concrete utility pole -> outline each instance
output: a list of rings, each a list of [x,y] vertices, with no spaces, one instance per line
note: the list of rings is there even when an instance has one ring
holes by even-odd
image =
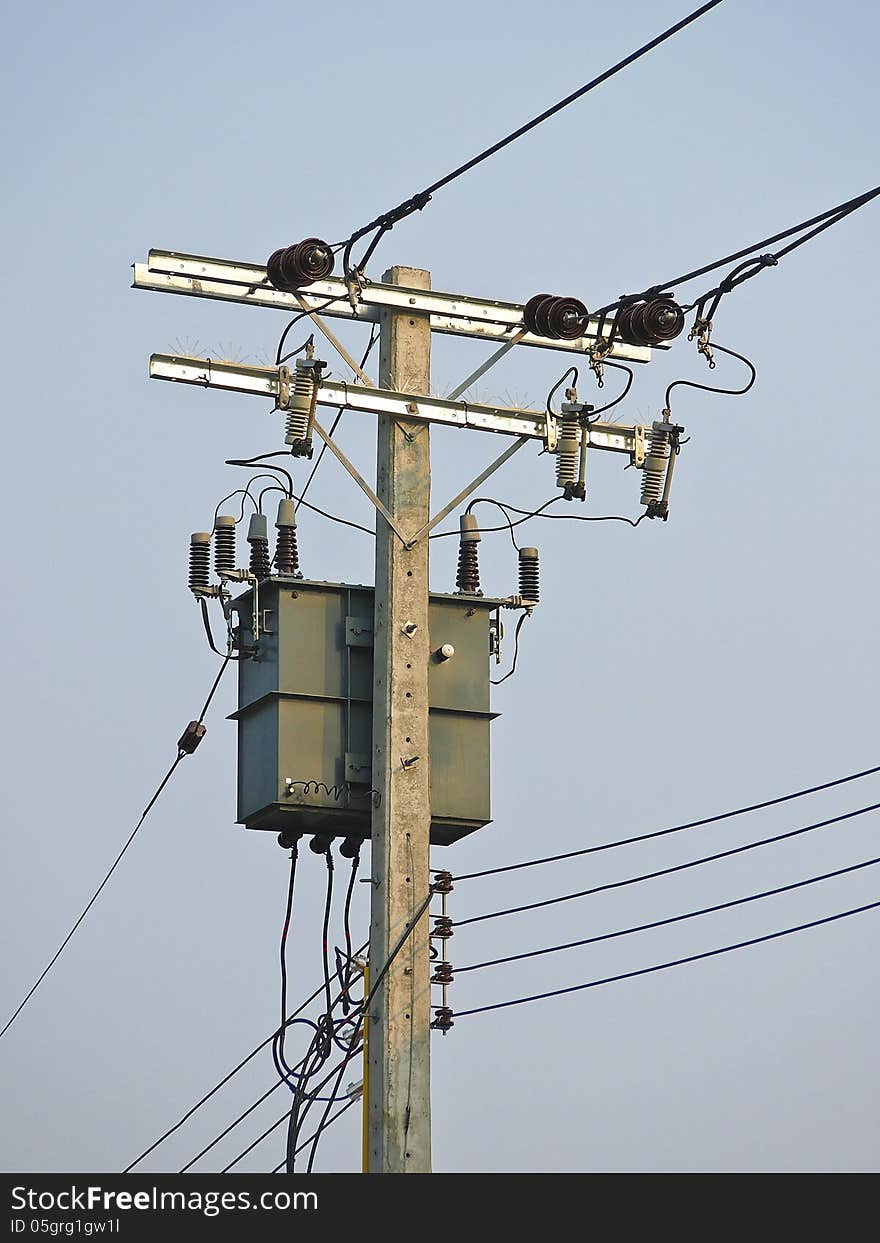
[[[370,1173],[431,1172],[430,1080],[431,989],[430,916],[423,908],[412,934],[403,936],[430,893],[431,766],[429,740],[429,533],[525,444],[542,444],[563,495],[583,499],[587,451],[622,453],[641,475],[641,502],[648,517],[664,517],[682,428],[661,420],[645,426],[597,422],[572,391],[559,412],[459,400],[472,385],[515,346],[587,356],[599,376],[605,359],[647,364],[653,345],[665,345],[684,328],[684,311],[664,295],[633,305],[623,327],[608,337],[605,319],[590,318],[579,300],[539,293],[523,305],[432,290],[428,271],[397,266],[354,293],[347,280],[329,275],[313,281],[297,267],[314,238],[274,253],[267,265],[152,249],[147,263],[134,264],[135,287],[307,314],[361,380],[340,382],[321,375],[308,407],[355,411],[378,418],[377,477],[375,492],[316,419],[314,429],[377,510],[372,693],[371,926],[369,968],[377,990],[365,1019],[366,1167]],[[311,833],[316,812],[321,833],[341,813],[339,837],[354,833],[351,811],[365,808],[356,835],[367,831],[365,804],[341,805],[325,782],[350,756],[338,753],[333,729],[315,730],[313,713],[308,721],[315,773],[298,771],[303,738],[290,728],[281,742],[280,709],[272,706],[278,765],[239,766],[239,822],[261,830],[301,824]],[[149,374],[155,378],[273,398],[287,430],[303,416],[301,383],[310,391],[312,380],[289,369],[154,353]],[[431,517],[430,513],[430,423],[513,437],[511,445]],[[478,340],[495,351],[445,398],[429,397],[431,332]],[[453,749],[435,736],[435,808],[438,824],[450,841],[488,822],[488,795],[444,813],[443,792]],[[377,388],[325,325],[322,316],[381,325],[381,359]],[[268,699],[292,705],[321,691],[319,698],[341,704],[338,685],[305,676],[301,664],[292,663]],[[239,712],[240,745],[255,751],[266,746],[265,732],[255,734]],[[487,717],[457,692],[445,709],[467,719]],[[204,562],[204,582],[190,570],[190,588],[203,603],[215,596]],[[527,582],[517,594],[492,605],[530,609],[535,603]],[[303,587],[326,599],[348,587],[303,581]],[[294,266],[296,281],[277,270],[280,254]],[[488,694],[488,667],[479,668],[476,654],[472,668]],[[332,646],[334,632],[309,638]],[[279,592],[270,575],[264,590]],[[286,781],[293,774],[316,781]],[[400,951],[379,979],[399,943]],[[235,571],[220,580],[240,581]]]
[[[428,622],[428,537],[408,549],[381,515],[377,515],[374,632],[373,734],[373,785],[379,796],[372,814],[372,888],[370,964],[377,974],[429,890],[430,783],[428,677],[430,652]],[[422,1173],[431,1172],[429,918],[427,911],[385,975],[366,1020],[369,1027],[369,1173]],[[428,425],[379,415],[377,449],[377,494],[403,531],[419,531],[429,520],[430,480],[430,433]],[[420,395],[430,393],[430,317],[413,311],[385,311],[381,319],[379,387]],[[383,276],[383,282],[418,289],[430,289],[430,273],[397,265]]]

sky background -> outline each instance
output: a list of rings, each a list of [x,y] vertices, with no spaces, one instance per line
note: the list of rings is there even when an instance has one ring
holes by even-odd
[[[180,730],[198,711],[217,669],[185,582],[188,538],[241,479],[222,460],[281,448],[280,429],[255,399],[147,382],[153,350],[268,360],[286,320],[275,312],[131,291],[129,265],[154,246],[252,261],[310,234],[338,239],[446,172],[685,15],[685,2],[365,4],[194,3],[38,5],[8,13],[2,71],[4,291],[0,313],[8,577],[3,730],[3,1014],[12,1012],[93,891],[174,755]],[[493,694],[493,825],[432,859],[460,873],[627,836],[785,793],[877,763],[875,348],[878,209],[871,205],[724,300],[714,336],[755,360],[759,381],[744,399],[676,390],[673,412],[691,436],[677,467],[668,524],[534,522],[523,529],[542,553],[543,603],[523,631],[518,672]],[[543,289],[579,295],[591,307],[725,254],[860,192],[875,183],[880,10],[867,2],[729,0],[689,30],[449,188],[383,240],[370,274],[396,263],[431,269],[434,288],[520,301]],[[873,912],[737,953],[529,1006],[462,1019],[433,1045],[434,1168],[439,1171],[875,1170],[878,1165],[876,940],[880,914]],[[235,826],[234,674],[219,689],[201,749],[180,768],[86,923],[0,1046],[3,1170],[121,1170],[276,1025],[278,952],[288,861],[271,836]],[[763,890],[875,856],[877,819],[870,815],[665,879],[460,930],[449,950],[458,965],[624,927]],[[450,993],[456,1010],[603,977],[738,941],[879,899],[880,868],[658,931],[459,977]],[[768,811],[640,846],[458,885],[449,902],[457,919],[661,868],[880,800],[876,777]],[[258,1059],[139,1168],[177,1171],[274,1081],[270,1060]],[[301,516],[300,549],[307,576],[371,583],[371,539],[313,516]],[[323,861],[303,852],[290,952],[291,1005],[319,984]],[[568,358],[521,349],[479,383],[479,397],[541,405]],[[671,378],[709,378],[686,336],[639,372],[620,419],[650,423]],[[441,504],[503,447],[496,437],[434,433],[434,501]],[[638,514],[638,477],[615,455],[594,454],[587,514]],[[527,448],[483,491],[531,508],[554,496],[553,463]],[[369,525],[369,506],[333,461],[325,462],[309,496],[319,505]],[[359,1107],[324,1135],[317,1168],[355,1171],[360,1165]],[[433,387],[448,392],[486,353],[475,343],[435,337]],[[195,1167],[218,1171],[283,1111],[280,1090]],[[506,534],[482,542],[483,588],[500,596],[515,590],[515,560]],[[374,468],[375,424],[353,413],[341,424],[341,444],[367,473]],[[432,544],[432,588],[454,589],[455,539]],[[271,1170],[283,1156],[280,1130],[237,1168]],[[739,385],[742,369],[721,360],[711,380]],[[354,935],[367,936],[366,894],[359,886]],[[366,328],[342,326],[340,336],[361,350]],[[592,376],[582,368],[581,397],[596,397]]]

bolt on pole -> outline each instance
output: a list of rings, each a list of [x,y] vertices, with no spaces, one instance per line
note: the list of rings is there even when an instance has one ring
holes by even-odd
[[[428,539],[408,548],[379,513],[376,530],[373,715],[373,784],[378,794],[372,814],[372,860],[370,964],[375,979],[429,889],[430,779],[428,668],[430,652],[428,624]],[[396,957],[378,989],[366,1020],[369,1031],[369,1171],[373,1173],[423,1173],[431,1171],[429,917],[426,912]],[[402,530],[419,531],[430,519],[430,429],[421,422],[408,423],[385,414],[379,416],[377,447],[377,494]],[[418,395],[430,393],[430,316],[411,310],[382,312],[379,386]],[[430,289],[429,272],[395,265],[382,281],[411,288]]]

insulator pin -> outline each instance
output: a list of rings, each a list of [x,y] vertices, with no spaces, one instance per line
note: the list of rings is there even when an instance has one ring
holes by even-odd
[[[215,520],[214,527],[214,568],[217,575],[222,578],[227,574],[236,571],[236,519],[229,515],[218,515]]]
[[[435,1009],[435,1017],[430,1026],[434,1029],[439,1030],[445,1035],[448,1030],[454,1026],[454,1011],[449,1007],[442,1006]]]
[[[446,960],[441,960],[436,962],[434,971],[430,978],[430,983],[447,986],[454,982],[454,971],[453,964]]]
[[[539,603],[540,597],[539,572],[539,553],[537,548],[531,547],[524,547],[519,550],[519,594],[525,602],[533,604]]]
[[[209,576],[210,572],[210,551],[211,535],[207,532],[196,532],[191,535],[190,539],[189,562],[189,577],[188,582],[190,591],[196,596],[210,592]]]
[[[441,915],[435,917],[434,926],[429,937],[444,940],[449,939],[454,935],[453,924],[451,917]]]

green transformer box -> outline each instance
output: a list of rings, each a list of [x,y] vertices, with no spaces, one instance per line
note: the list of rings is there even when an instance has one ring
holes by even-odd
[[[373,588],[280,576],[262,581],[258,588],[259,638],[253,644],[253,598],[251,590],[235,599],[244,649],[254,646],[254,657],[239,661],[238,751],[238,822],[252,829],[328,834],[345,837],[369,837],[374,793],[372,778]],[[489,725],[496,715],[490,711],[489,659],[500,601],[477,596],[431,594],[429,612],[430,637],[429,696],[432,844],[449,844],[490,822]]]

